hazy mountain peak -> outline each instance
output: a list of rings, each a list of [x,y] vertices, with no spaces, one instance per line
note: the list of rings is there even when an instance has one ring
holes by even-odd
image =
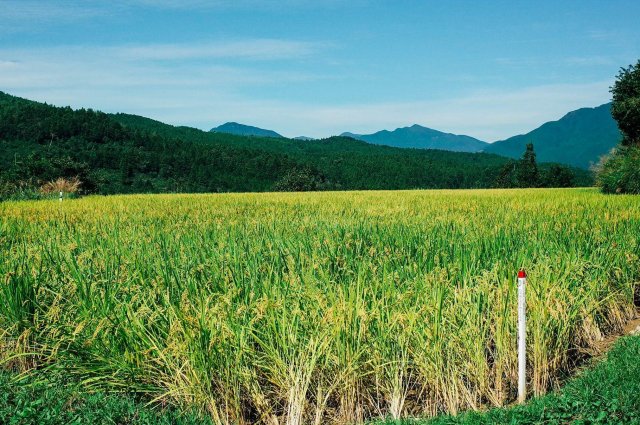
[[[529,132],[490,144],[483,151],[519,159],[524,151],[527,143],[533,143],[537,156],[538,161],[557,162],[587,168],[592,164],[597,163],[600,157],[608,153],[622,139],[617,125],[610,114],[611,104],[607,103],[596,107],[581,108],[567,113],[556,121],[550,121]]]
[[[210,130],[212,132],[224,133],[247,136],[273,137],[278,138],[284,137],[278,133],[274,131],[253,126],[242,124],[235,122],[228,122]]]
[[[471,152],[477,152],[482,150],[488,145],[484,142],[469,136],[446,133],[416,124],[410,126],[398,128],[392,131],[386,130],[382,130],[372,134],[365,135],[346,132],[340,135],[350,137],[370,143],[375,144],[406,148],[434,149],[454,151]]]

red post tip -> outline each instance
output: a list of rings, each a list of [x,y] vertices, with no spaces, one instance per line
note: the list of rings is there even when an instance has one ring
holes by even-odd
[[[520,269],[518,273],[518,278],[526,278],[526,273],[524,269]]]

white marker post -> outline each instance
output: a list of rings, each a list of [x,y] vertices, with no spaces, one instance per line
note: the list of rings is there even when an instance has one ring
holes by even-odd
[[[63,193],[61,190],[59,193],[59,202],[62,202],[63,198]]]
[[[518,273],[518,403],[523,404],[526,398],[526,272],[521,268]]]

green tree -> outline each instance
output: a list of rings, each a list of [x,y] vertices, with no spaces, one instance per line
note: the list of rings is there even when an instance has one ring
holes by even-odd
[[[494,185],[495,187],[500,188],[510,188],[517,187],[516,177],[517,161],[510,161],[502,167]]]
[[[627,68],[622,68],[617,77],[616,81],[611,89],[612,97],[612,116],[616,121],[623,135],[620,145],[608,156],[602,159],[597,168],[597,183],[604,193],[640,193],[640,59],[635,65],[631,65]]]
[[[517,166],[517,183],[519,187],[538,187],[540,178],[534,148],[532,143],[527,143],[526,150],[519,162]]]
[[[597,176],[596,181],[598,185],[604,193],[619,193],[640,194],[640,147],[622,146],[617,149],[600,163],[597,169]]]
[[[622,68],[619,73],[616,81],[611,89],[612,97],[612,116],[616,120],[623,135],[622,146],[628,146],[633,145],[640,146],[640,59],[636,65],[631,65],[627,68]]]
[[[541,186],[546,187],[573,187],[575,184],[575,175],[572,170],[568,167],[557,164],[553,164],[546,170],[545,170],[541,179]]]
[[[289,171],[279,180],[275,183],[274,188],[275,191],[297,192],[302,191],[314,191],[321,190],[323,185],[323,177],[310,168],[306,167],[301,169],[293,169]]]

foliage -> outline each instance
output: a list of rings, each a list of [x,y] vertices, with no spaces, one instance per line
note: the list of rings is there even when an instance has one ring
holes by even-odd
[[[545,164],[541,173],[538,167],[534,150],[533,144],[528,143],[525,152],[519,161],[510,161],[503,166],[495,182],[494,187],[501,188],[512,188],[543,187],[549,188],[572,187],[577,184],[583,184],[583,180],[578,181],[575,172],[569,167],[558,164]]]
[[[630,65],[628,69],[622,68],[611,90],[613,96],[612,109],[612,114],[622,132],[623,136],[620,146],[609,155],[604,157],[596,168],[597,174],[597,183],[604,193],[623,193],[640,194],[640,188],[640,63],[640,59],[636,65]]]
[[[0,179],[0,201],[11,200],[31,200],[40,199],[42,195],[38,188],[37,183],[32,180],[23,181],[21,180],[15,181]]]
[[[388,425],[447,425],[538,424],[546,423],[553,424],[561,423],[584,424],[640,424],[640,361],[640,337],[627,336],[618,341],[605,360],[597,363],[594,368],[586,371],[578,377],[570,381],[562,390],[534,400],[525,405],[506,409],[496,409],[482,413],[469,413],[458,416],[444,416],[431,420],[391,421],[384,423]]]
[[[502,168],[495,182],[494,187],[499,188],[514,188],[519,186],[516,176],[517,166],[518,168],[518,162],[514,161],[508,161]]]
[[[293,192],[316,191],[321,190],[324,185],[324,176],[319,175],[309,168],[307,167],[302,169],[293,169],[287,172],[274,186],[274,191],[288,191]]]
[[[281,190],[295,178],[300,179],[300,170],[307,170],[321,190],[435,188],[484,188],[492,186],[498,173],[507,160],[496,155],[413,149],[402,149],[373,145],[347,138],[337,137],[316,141],[300,141],[281,138],[247,137],[170,126],[145,118],[122,114],[110,115],[90,110],[53,107],[0,93],[0,180],[13,183],[31,180],[36,188],[48,181],[77,176],[82,183],[81,192],[98,194],[184,192],[240,192]],[[586,172],[581,172],[582,179],[577,179],[576,184],[589,185],[593,183]]]
[[[539,184],[539,175],[534,148],[532,142],[526,145],[526,149],[520,161],[516,170],[516,176],[519,187],[537,187]]]
[[[576,177],[570,168],[557,164],[551,164],[542,174],[540,184],[541,187],[556,188],[560,188],[573,187],[575,184]]]
[[[619,73],[613,87],[611,88],[612,98],[612,116],[616,121],[623,135],[621,144],[624,146],[636,145],[640,145],[640,59],[636,65],[631,65],[627,68],[622,68]]]
[[[79,190],[81,186],[81,182],[77,176],[70,179],[68,179],[61,177],[55,180],[50,181],[45,183],[40,189],[43,194],[48,195],[52,194],[56,195],[61,192],[67,194],[76,194]]]
[[[603,159],[597,170],[597,184],[604,193],[617,193],[640,194],[640,147],[630,146],[621,146],[612,152],[611,155]]]
[[[593,348],[604,333],[618,329],[634,311],[634,295],[640,276],[640,204],[631,197],[604,197],[590,189],[526,190],[283,193],[88,197],[70,201],[8,202],[0,206],[0,365],[31,375],[44,368],[81,382],[83,391],[130,391],[158,404],[197,408],[215,423],[348,423],[370,418],[420,416],[500,405],[513,401],[517,382],[515,273],[523,265],[529,274],[529,381],[536,396],[546,392],[579,360],[576,355]]]
[[[0,371],[0,423],[7,425],[88,425],[111,424],[148,425],[204,425],[213,424],[208,417],[191,413],[179,413],[174,409],[151,409],[131,396],[87,392],[79,385],[64,378],[63,374],[49,370],[35,372],[33,376],[27,377]]]

